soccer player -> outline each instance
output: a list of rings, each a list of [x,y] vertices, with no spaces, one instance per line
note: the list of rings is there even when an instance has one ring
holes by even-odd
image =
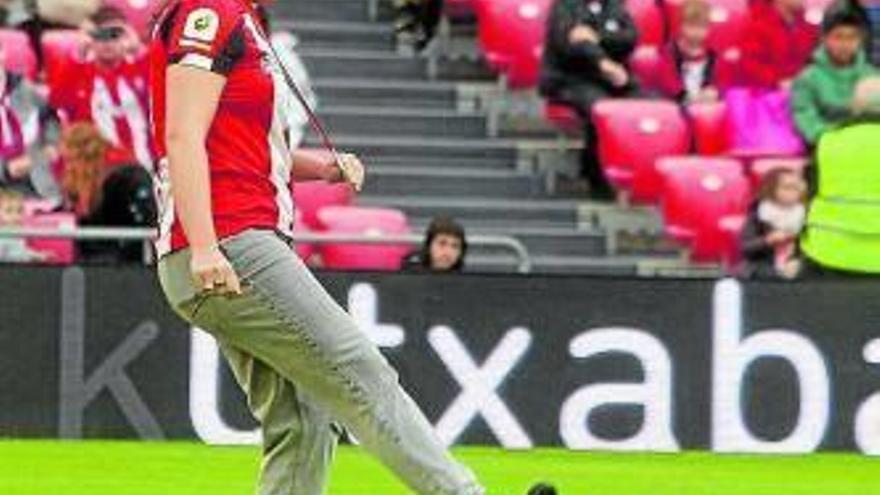
[[[286,86],[249,0],[169,0],[158,18],[151,48],[153,121],[162,159],[160,177],[162,202],[159,277],[168,300],[180,316],[215,336],[262,427],[264,455],[258,493],[265,495],[321,495],[338,434],[337,420],[350,429],[368,452],[376,456],[413,490],[424,495],[476,495],[485,493],[472,473],[450,456],[419,409],[399,385],[396,373],[356,324],[323,289],[292,250],[290,239],[293,209],[288,180],[324,179],[360,188],[364,174],[362,163],[352,155],[324,159],[293,152],[286,139],[287,112],[295,111],[297,102]]]

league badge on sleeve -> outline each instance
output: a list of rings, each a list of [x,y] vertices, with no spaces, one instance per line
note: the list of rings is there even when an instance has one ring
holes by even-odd
[[[190,13],[186,20],[183,36],[186,39],[207,43],[211,43],[215,41],[218,35],[220,26],[220,18],[218,14],[215,10],[208,8],[200,8]]]

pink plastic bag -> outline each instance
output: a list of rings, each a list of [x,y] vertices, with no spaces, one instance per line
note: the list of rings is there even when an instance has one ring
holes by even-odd
[[[728,128],[731,152],[753,155],[763,154],[768,156],[785,155],[801,155],[804,151],[804,143],[795,130],[790,108],[789,95],[786,91],[743,88],[735,88],[726,92],[725,101],[727,108]]]

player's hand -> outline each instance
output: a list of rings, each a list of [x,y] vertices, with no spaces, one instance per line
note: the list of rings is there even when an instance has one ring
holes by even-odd
[[[198,290],[204,293],[224,295],[231,294],[238,295],[242,293],[240,281],[231,264],[217,246],[209,248],[193,250],[190,266],[193,282]]]
[[[338,155],[337,167],[339,168],[340,172],[341,181],[351,185],[357,193],[363,189],[366,174],[364,165],[356,155],[347,153],[343,153]]]

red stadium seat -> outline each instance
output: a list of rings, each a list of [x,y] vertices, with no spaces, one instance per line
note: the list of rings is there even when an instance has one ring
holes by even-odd
[[[516,89],[533,87],[538,84],[548,16],[555,0],[481,0],[478,11],[479,21],[479,35],[483,51],[489,64],[506,75],[508,86]]]
[[[156,0],[105,0],[106,4],[117,7],[125,13],[129,21],[135,28],[142,37],[146,38],[156,9],[162,1]]]
[[[710,156],[723,154],[728,148],[728,129],[726,121],[726,109],[724,103],[703,103],[691,104],[686,108],[690,119],[696,154]]]
[[[656,74],[660,66],[661,60],[659,48],[653,45],[642,45],[636,48],[629,61],[632,72],[643,90],[652,90],[657,89]]]
[[[70,264],[74,262],[75,252],[73,241],[68,239],[36,238],[27,239],[27,244],[30,249],[42,253],[46,256],[44,263],[60,265]],[[76,225],[76,218],[73,214],[65,213],[54,213],[52,214],[43,214],[24,218],[23,225],[28,228],[55,229],[74,229]]]
[[[302,260],[307,261],[312,257],[316,250],[313,244],[299,242],[295,242],[295,250]],[[295,221],[293,229],[294,234],[303,233],[310,233],[311,229],[304,222],[302,212],[297,209],[295,216]]]
[[[666,25],[665,14],[657,0],[625,0],[625,7],[632,17],[639,33],[639,44],[656,46],[663,45],[666,39]]]
[[[780,168],[790,169],[799,173],[803,174],[808,163],[808,159],[801,157],[792,157],[788,158],[769,158],[759,159],[753,162],[750,168],[750,176],[752,183],[755,188],[759,187],[765,175],[772,170]]]
[[[8,71],[25,76],[29,78],[36,78],[38,67],[37,59],[27,34],[21,31],[6,29],[0,31],[0,45],[2,45],[5,60],[3,65]]]
[[[741,216],[745,213],[749,199],[749,185],[739,161],[726,158],[690,157],[669,157],[659,160],[657,166],[665,182],[662,205],[663,215],[667,234],[678,242],[689,245],[691,250],[691,258],[695,261],[723,261],[730,258],[730,253],[737,248],[731,245],[731,236],[722,229],[722,223],[729,217]]]
[[[638,203],[658,201],[662,188],[662,180],[655,168],[656,159],[664,156],[685,154],[689,150],[690,142],[687,124],[678,105],[669,101],[626,99],[600,101],[594,106],[593,120],[598,136],[600,161],[607,178],[614,186],[630,189],[631,200]]]
[[[409,234],[411,231],[405,214],[397,210],[376,208],[340,207],[329,207],[321,210],[318,215],[321,224],[327,233],[377,235],[396,235]],[[341,243],[323,245],[319,248],[325,268],[334,269],[394,271],[401,269],[403,259],[412,249],[407,245],[362,245]]]
[[[576,111],[570,105],[559,103],[545,102],[544,109],[545,120],[567,133],[572,134],[582,134],[584,129],[584,124],[581,118]]]
[[[345,206],[351,204],[354,194],[352,188],[345,184],[333,184],[321,181],[313,181],[311,182],[297,182],[292,186],[294,199],[297,208],[302,214],[303,223],[313,229],[320,227],[317,214],[321,209],[331,206]]]

